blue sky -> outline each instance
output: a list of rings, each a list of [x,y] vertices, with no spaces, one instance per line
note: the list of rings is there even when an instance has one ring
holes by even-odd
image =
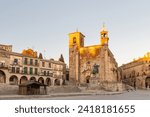
[[[150,50],[150,6],[149,8],[150,0],[0,0],[0,44],[13,44],[13,51],[20,52],[24,49],[32,48],[39,52],[42,52],[45,57],[49,59],[50,58],[58,59],[61,53],[63,54],[66,62],[68,63],[68,33],[76,31],[77,28],[81,32],[86,36],[85,41],[85,45],[92,45],[100,43],[99,37],[99,33],[104,21],[109,32],[109,46],[113,53],[119,65],[132,61],[133,59],[143,55]]]

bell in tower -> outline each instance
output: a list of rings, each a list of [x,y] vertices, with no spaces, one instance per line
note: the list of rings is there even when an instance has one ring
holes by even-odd
[[[109,41],[108,32],[104,24],[103,25],[103,26],[100,33],[101,37],[100,36],[101,41],[101,45],[108,45],[108,39]]]

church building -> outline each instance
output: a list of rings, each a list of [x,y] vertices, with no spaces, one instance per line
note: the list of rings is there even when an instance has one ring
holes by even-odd
[[[99,86],[108,90],[118,90],[120,78],[119,79],[120,76],[118,72],[118,65],[115,59],[113,54],[109,48],[108,43],[109,45],[109,41],[108,32],[105,27],[104,24],[100,32],[100,43],[96,45],[84,46],[84,40],[85,36],[80,32],[77,31],[69,34],[69,75],[70,83],[76,85],[80,85],[80,86],[84,85],[93,86]]]

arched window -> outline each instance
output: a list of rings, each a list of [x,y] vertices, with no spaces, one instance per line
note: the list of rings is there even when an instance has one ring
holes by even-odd
[[[76,44],[76,37],[74,37],[73,40],[73,44]]]

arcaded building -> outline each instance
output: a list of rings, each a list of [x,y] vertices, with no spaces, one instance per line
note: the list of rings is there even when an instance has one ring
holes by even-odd
[[[122,80],[125,84],[127,84],[136,88],[150,88],[150,52],[148,52],[148,53],[144,55],[144,56],[137,59],[135,59],[131,62],[126,64],[124,64],[119,68],[121,72],[121,76]]]
[[[23,52],[21,53],[17,53],[12,51],[12,46],[10,45],[0,45],[0,83],[5,83],[15,85],[22,84],[28,81],[32,80],[37,81],[43,84],[45,84],[49,86],[61,85],[65,83],[66,75],[66,65],[63,61],[59,60],[49,59],[44,59],[40,53],[38,57],[38,55],[37,52],[36,52],[31,49],[23,50]]]
[[[83,85],[87,84],[91,85],[100,86],[109,87],[109,89],[113,88],[117,88],[119,83],[120,79],[118,72],[118,65],[115,59],[113,54],[109,48],[108,43],[109,45],[109,41],[108,32],[105,27],[104,25],[102,29],[100,32],[100,43],[96,45],[84,46],[84,40],[85,36],[80,32],[76,31],[78,32],[70,33],[69,36],[69,77],[70,83],[77,85]]]

